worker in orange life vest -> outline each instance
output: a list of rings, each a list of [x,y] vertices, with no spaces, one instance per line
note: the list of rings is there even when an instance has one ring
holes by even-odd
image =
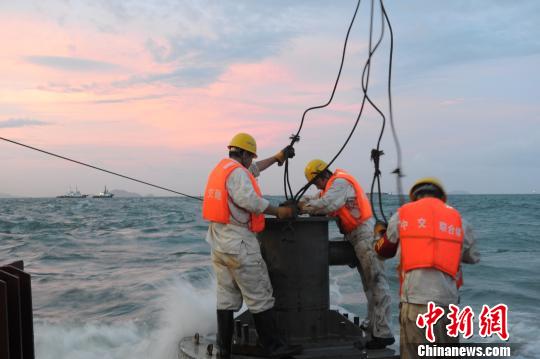
[[[404,205],[391,218],[386,229],[382,224],[375,230],[380,238],[375,245],[376,253],[385,258],[394,257],[400,245],[400,264],[399,268],[400,282],[400,344],[401,358],[417,358],[417,344],[429,344],[425,336],[425,330],[416,325],[417,316],[427,312],[427,304],[431,301],[439,306],[446,307],[450,304],[458,304],[459,299],[458,290],[463,281],[460,266],[461,262],[473,264],[479,262],[480,257],[476,249],[471,227],[462,219],[458,211],[446,204],[446,194],[441,182],[434,178],[422,178],[412,186],[409,195],[412,202]],[[446,329],[449,321],[446,315],[439,319],[434,328],[436,344],[459,342],[459,338],[448,337]],[[448,307],[444,311],[448,314]]]
[[[378,258],[373,249],[373,229],[372,208],[363,190],[355,178],[343,170],[338,169],[333,173],[327,169],[327,165],[323,160],[316,159],[309,162],[305,169],[305,176],[308,181],[314,180],[314,184],[321,191],[318,196],[312,197],[305,196],[299,203],[301,212],[312,214],[323,214],[336,217],[341,231],[352,245],[360,264],[358,268],[368,303],[368,314],[363,326],[371,336],[366,345],[370,349],[378,349],[383,348],[394,343],[394,338],[390,328],[390,295],[383,262]],[[357,343],[363,347],[363,342]]]
[[[257,157],[257,151],[255,139],[247,133],[238,133],[229,143],[229,157],[221,160],[210,174],[204,195],[203,206],[203,218],[210,222],[206,238],[211,247],[212,264],[217,280],[217,302],[218,342],[220,358],[229,358],[231,354],[233,327],[233,312],[240,309],[244,300],[253,317],[262,347],[262,355],[271,355],[275,356],[297,354],[299,350],[285,344],[277,335],[273,310],[274,302],[273,292],[266,265],[262,257],[256,234],[264,229],[265,222],[264,214],[274,215],[280,218],[289,218],[293,216],[293,210],[288,207],[273,207],[262,195],[255,177],[263,170],[275,163],[283,163],[285,159],[294,157],[294,149],[289,146],[272,157],[253,163],[253,159]]]

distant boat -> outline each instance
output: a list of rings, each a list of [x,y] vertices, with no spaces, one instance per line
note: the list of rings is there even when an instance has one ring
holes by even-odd
[[[99,194],[91,196],[94,198],[111,198],[115,195],[114,194],[108,191],[106,186],[105,185],[104,191],[99,193]]]
[[[57,198],[85,198],[89,195],[85,194],[83,194],[79,191],[77,187],[76,186],[76,190],[74,192],[70,187],[70,191],[66,194],[57,196]]]

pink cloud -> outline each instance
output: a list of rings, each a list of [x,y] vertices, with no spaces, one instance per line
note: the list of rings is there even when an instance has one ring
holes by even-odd
[[[174,150],[189,150],[194,148],[209,153],[220,151],[234,134],[241,131],[251,133],[256,137],[261,148],[274,148],[287,142],[289,136],[297,130],[302,113],[306,108],[326,101],[331,89],[327,80],[323,81],[292,64],[288,53],[257,63],[232,64],[214,83],[205,88],[180,88],[161,83],[145,83],[119,88],[111,84],[132,77],[171,72],[172,65],[155,63],[144,48],[141,33],[129,32],[122,34],[97,32],[85,27],[67,29],[57,23],[29,17],[8,18],[0,15],[5,27],[5,54],[0,61],[0,70],[7,90],[0,90],[4,102],[20,104],[18,111],[2,114],[11,117],[30,117],[53,123],[46,130],[39,128],[7,129],[6,135],[24,138],[36,144],[49,145],[92,145],[111,146],[168,147]],[[323,129],[332,126],[351,126],[358,110],[358,104],[335,102],[329,109],[310,113],[305,124],[306,129]],[[67,58],[78,58],[118,65],[114,71],[66,71],[23,61],[27,56],[59,56]],[[312,43],[307,52],[301,55],[295,50],[291,56],[313,56],[311,52],[320,51],[320,45]],[[16,42],[13,33],[20,33]]]

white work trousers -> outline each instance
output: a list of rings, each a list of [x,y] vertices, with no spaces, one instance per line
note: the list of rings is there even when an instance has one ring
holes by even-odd
[[[377,256],[373,248],[373,231],[372,224],[370,221],[360,226],[344,237],[352,244],[360,264],[357,268],[361,278],[368,305],[368,315],[369,325],[368,330],[373,336],[381,338],[388,338],[393,337],[390,327],[390,307],[391,299],[383,262]]]
[[[246,245],[242,243],[240,253],[238,254],[226,254],[212,249],[212,261],[213,267],[217,280],[217,309],[238,311],[242,305],[242,300],[245,300],[247,306],[251,313],[257,313],[265,311],[273,307],[275,302],[266,264],[263,259],[260,252],[249,254],[248,255]]]

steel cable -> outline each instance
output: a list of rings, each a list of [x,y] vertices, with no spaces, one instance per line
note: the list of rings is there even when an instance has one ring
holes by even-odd
[[[0,137],[1,140],[15,144],[24,147],[55,157],[75,163],[91,168],[104,172],[140,183],[163,190],[184,196],[193,199],[197,200],[202,201],[202,197],[198,197],[190,195],[161,186],[157,185],[128,176],[95,166],[63,156],[28,145],[12,140],[2,137]]]

